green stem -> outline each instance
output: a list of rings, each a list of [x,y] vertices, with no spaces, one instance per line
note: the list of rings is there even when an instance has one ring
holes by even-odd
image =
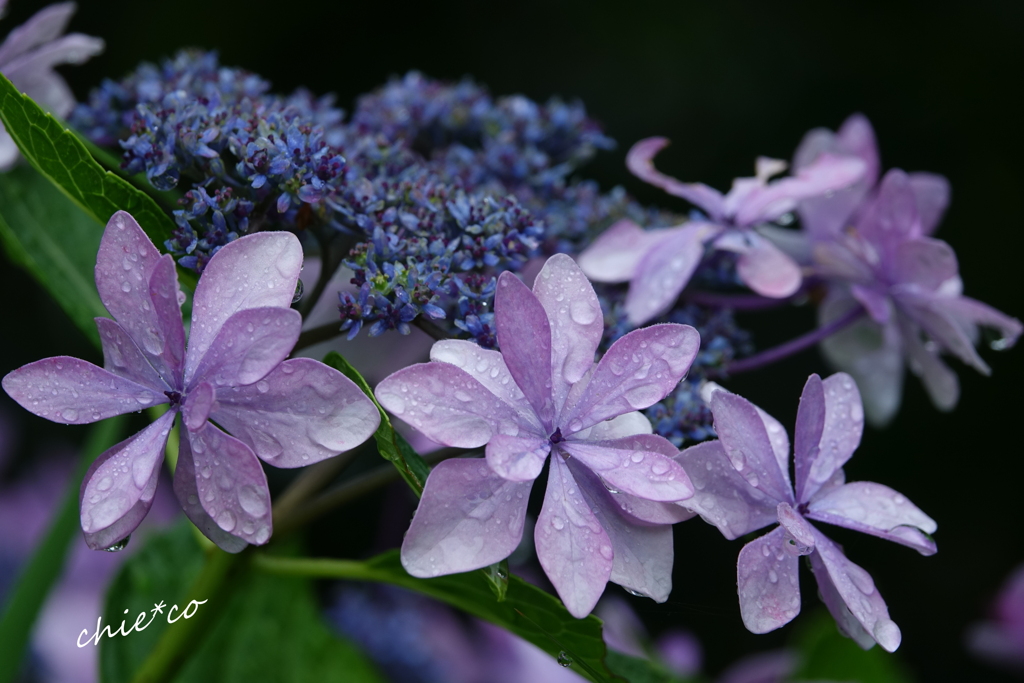
[[[209,552],[201,572],[190,588],[185,600],[206,600],[215,594],[218,600],[210,602],[208,608],[198,611],[194,617],[188,620],[182,620],[173,627],[166,630],[133,678],[133,683],[163,683],[173,680],[191,655],[197,650],[203,637],[220,616],[222,607],[228,603],[230,594],[239,583],[235,578],[247,566],[251,553],[230,554],[214,547]]]
[[[62,504],[51,524],[46,536],[22,571],[0,618],[0,661],[7,664],[0,668],[0,683],[8,683],[14,680],[20,669],[19,665],[36,619],[50,590],[62,573],[70,544],[79,526],[79,492],[85,472],[99,454],[115,443],[124,430],[126,420],[123,416],[103,421],[91,429],[75,471],[66,488]]]

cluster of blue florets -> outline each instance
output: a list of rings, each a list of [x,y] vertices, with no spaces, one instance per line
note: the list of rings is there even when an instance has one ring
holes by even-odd
[[[72,116],[72,123],[100,145],[120,145],[127,172],[144,173],[156,189],[181,192],[175,216],[177,229],[166,245],[183,266],[200,271],[221,246],[249,232],[267,229],[312,230],[320,244],[340,236],[358,291],[339,295],[343,326],[352,336],[365,327],[372,336],[394,328],[405,334],[419,315],[446,322],[446,330],[493,346],[492,282],[502,270],[517,269],[531,257],[581,246],[618,216],[644,213],[619,190],[603,195],[593,183],[569,181],[569,174],[598,150],[613,146],[579,104],[552,100],[543,106],[520,96],[494,98],[472,81],[446,85],[413,72],[360,99],[350,122],[329,98],[316,99],[303,90],[286,97],[270,93],[267,81],[245,71],[220,66],[215,53],[184,52],[158,66],[145,63],[121,82],[106,81]]]

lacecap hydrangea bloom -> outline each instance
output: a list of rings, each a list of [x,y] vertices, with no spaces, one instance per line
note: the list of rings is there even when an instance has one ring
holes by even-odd
[[[627,167],[639,178],[697,206],[706,214],[706,218],[689,221],[677,227],[645,231],[628,219],[617,222],[580,255],[580,265],[591,280],[603,282],[630,282],[625,308],[632,323],[643,324],[670,308],[704,258],[707,247],[737,253],[737,273],[741,281],[757,293],[767,297],[780,298],[792,295],[802,284],[800,264],[755,229],[795,209],[800,200],[832,192],[857,182],[865,172],[865,164],[855,157],[822,154],[812,163],[798,170],[795,176],[769,181],[787,168],[784,161],[761,157],[757,160],[755,177],[734,179],[732,190],[725,195],[701,183],[684,183],[654,169],[653,157],[669,143],[665,138],[649,138],[634,144],[627,156]]]
[[[846,558],[841,548],[814,527],[809,520],[838,525],[891,540],[931,556],[937,548],[930,536],[937,524],[902,495],[883,485],[870,482],[846,483],[842,468],[859,444],[863,429],[864,415],[857,386],[850,376],[839,372],[824,380],[811,374],[801,396],[794,436],[795,491],[789,473],[789,439],[781,424],[754,404],[713,384],[705,385],[719,439],[685,449],[678,458],[692,478],[697,493],[682,504],[718,528],[727,539],[734,539],[777,522],[778,528],[746,544],[739,554],[737,570],[739,601],[743,622],[752,633],[770,632],[789,622],[800,612],[799,557],[808,556],[821,596],[842,631],[866,649],[877,643],[890,652],[896,650],[902,638],[868,572]]]
[[[170,409],[142,431],[101,454],[86,473],[81,490],[81,524],[89,547],[104,550],[128,536],[144,518],[152,504],[169,432],[179,412],[183,423],[173,488],[187,516],[206,536],[228,552],[238,552],[248,544],[265,544],[272,533],[270,495],[259,459],[283,468],[306,466],[364,442],[379,426],[379,411],[358,387],[336,370],[306,358],[285,360],[298,338],[302,317],[290,307],[302,263],[302,250],[295,235],[281,232],[256,233],[227,244],[210,261],[195,290],[187,350],[180,308],[183,301],[172,256],[161,255],[130,214],[118,212],[108,221],[97,256],[96,283],[101,300],[114,319],[96,318],[104,354],[104,369],[72,357],[51,357],[19,368],[3,378],[3,389],[29,412],[62,424],[84,424],[166,403]]]
[[[592,287],[571,257],[556,254],[541,268],[532,291],[512,273],[503,273],[498,280],[494,311],[500,353],[460,340],[439,341],[432,347],[431,362],[402,369],[379,383],[375,394],[386,409],[441,444],[466,448],[486,447],[486,459],[456,459],[443,462],[432,470],[401,550],[402,565],[414,576],[426,577],[478,569],[508,557],[521,541],[530,489],[548,461],[547,491],[534,534],[537,557],[569,612],[580,618],[592,610],[609,580],[661,602],[667,599],[671,587],[672,535],[670,524],[690,516],[682,508],[665,502],[684,500],[694,493],[686,472],[672,458],[679,453],[667,439],[653,434],[650,422],[639,412],[665,397],[686,373],[699,348],[699,334],[688,325],[664,324],[637,330],[616,341],[597,364],[593,361],[604,330],[601,307]]]
[[[813,163],[822,155],[846,154],[863,160],[869,171],[857,185],[826,197],[809,198],[800,207],[803,228],[811,247],[816,272],[830,282],[829,292],[818,312],[823,327],[839,319],[855,308],[862,307],[869,315],[826,339],[821,346],[830,363],[854,376],[863,394],[868,420],[882,425],[893,417],[901,401],[905,365],[920,377],[935,406],[950,411],[959,399],[959,383],[955,373],[940,359],[940,352],[951,354],[987,376],[991,370],[975,350],[979,326],[994,328],[1002,335],[996,346],[1008,349],[1022,333],[1022,323],[981,302],[965,296],[955,253],[947,243],[932,237],[949,201],[949,184],[942,176],[891,169],[876,186],[879,173],[878,152],[872,128],[865,118],[856,114],[844,123],[837,135],[822,129],[810,132],[796,153],[795,165],[799,168]]]
[[[68,2],[49,6],[36,13],[24,24],[13,30],[0,45],[0,71],[19,89],[45,108],[60,117],[66,116],[75,105],[75,99],[70,89],[53,67],[62,64],[80,64],[105,49],[102,39],[80,34],[62,35],[76,8],[75,3]],[[19,156],[17,146],[0,123],[0,171],[11,169]],[[4,14],[8,0],[0,0],[0,17]]]

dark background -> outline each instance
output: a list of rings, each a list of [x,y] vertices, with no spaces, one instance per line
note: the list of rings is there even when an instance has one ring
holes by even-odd
[[[553,95],[582,100],[620,146],[602,154],[582,172],[608,188],[621,183],[641,200],[685,211],[686,205],[632,179],[623,166],[624,151],[641,136],[664,135],[675,141],[658,165],[675,176],[726,189],[734,176],[752,175],[755,155],[789,158],[805,131],[818,126],[837,127],[850,112],[862,111],[874,122],[885,166],[942,173],[952,181],[953,203],[937,234],[958,252],[966,293],[1017,317],[1024,316],[1021,205],[1024,155],[1020,106],[1024,3],[855,3],[638,2],[402,3],[83,0],[72,29],[105,38],[108,51],[84,66],[64,70],[80,99],[104,77],[119,78],[142,60],[156,60],[186,45],[219,49],[223,62],[262,74],[281,92],[303,85],[318,93],[335,92],[347,110],[356,96],[412,68],[446,80],[471,75],[497,95],[519,93],[542,101]],[[884,482],[908,496],[939,522],[938,555],[926,559],[903,547],[859,534],[827,530],[875,579],[905,637],[899,653],[921,681],[1009,680],[967,654],[962,645],[966,626],[982,618],[1002,579],[1023,559],[1020,386],[1024,377],[1024,349],[1001,354],[982,351],[994,374],[987,379],[956,363],[963,387],[960,406],[948,415],[934,410],[916,379],[908,378],[902,410],[888,430],[868,430],[847,470],[848,479]],[[677,527],[676,587],[668,605],[634,602],[654,630],[680,624],[695,631],[706,647],[709,671],[718,671],[739,654],[784,644],[795,627],[757,637],[742,629],[735,597],[735,558],[741,545],[723,541],[715,530],[697,521]],[[0,266],[5,303],[0,374],[47,355],[95,355],[53,303],[4,260]],[[812,351],[729,384],[792,428],[801,387],[810,372],[829,372],[816,352]],[[762,349],[811,328],[814,313],[804,309],[745,316]],[[49,439],[56,427],[17,411],[26,439]],[[1,31],[14,27],[45,3],[15,0]],[[812,577],[803,575],[805,613],[818,606]]]

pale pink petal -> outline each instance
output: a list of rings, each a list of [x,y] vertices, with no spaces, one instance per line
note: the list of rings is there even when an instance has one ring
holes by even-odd
[[[944,214],[949,204],[951,191],[949,181],[943,176],[935,174],[920,172],[908,174],[909,182],[915,197],[923,235],[929,235],[933,233]]]
[[[181,430],[188,434],[199,502],[205,512],[223,532],[252,544],[261,545],[268,541],[272,533],[271,504],[266,477],[258,459],[247,445],[207,422],[198,430]]]
[[[600,477],[609,489],[652,501],[667,502],[681,501],[693,495],[694,490],[685,471],[673,458],[678,455],[678,450],[664,437],[652,435],[636,435],[608,441],[578,441],[570,438],[561,443],[560,447]]]
[[[871,577],[865,570],[848,560],[840,549],[821,533],[815,531],[816,551],[811,556],[812,569],[818,581],[820,595],[842,631],[867,650],[875,641],[889,652],[896,651],[902,637],[899,628],[890,618],[884,601],[879,594]]]
[[[594,240],[578,257],[578,265],[590,280],[596,282],[622,282],[630,280],[638,275],[638,267],[642,259],[651,249],[674,233],[678,228],[654,230],[645,230],[629,219],[621,219],[612,225]]]
[[[611,540],[586,502],[562,457],[554,456],[549,467],[547,489],[542,508],[535,527],[535,544],[538,560],[570,614],[581,619],[591,612],[603,592],[612,572],[614,554]]]
[[[717,527],[726,538],[732,540],[777,521],[777,501],[761,491],[751,487],[745,478],[736,471],[719,441],[709,441],[684,449],[677,458],[686,470],[695,491],[692,497],[682,502],[682,506],[698,514],[708,523]]]
[[[261,380],[248,386],[217,389],[217,407],[212,413],[213,419],[254,451],[258,457],[277,467],[290,468],[308,465],[352,449],[370,438],[379,426],[381,416],[375,405],[353,382],[339,372],[317,361],[301,358],[286,360]]]
[[[857,229],[868,241],[880,247],[883,253],[891,253],[902,242],[922,236],[921,225],[916,204],[916,199],[906,174],[898,169],[891,169],[884,177],[872,201],[867,205],[858,222]]]
[[[766,535],[749,542],[741,549],[737,563],[737,584],[741,615],[745,628],[754,633],[765,633],[775,630],[788,623],[799,613],[801,604],[798,580],[799,570],[799,558],[783,551],[784,530],[780,527]]]
[[[870,482],[857,482],[847,484],[816,497],[811,501],[807,516],[812,519],[853,529],[881,537],[914,548],[924,555],[930,555],[936,552],[936,544],[930,537],[937,529],[936,522],[896,491],[883,485]]]
[[[2,385],[7,394],[29,412],[52,421],[65,424],[86,424],[124,413],[140,411],[150,406],[168,402],[168,398],[159,391],[114,374],[85,361],[73,357],[60,356],[44,359],[18,368],[3,378]]]
[[[897,321],[911,371],[920,378],[933,403],[941,411],[951,411],[958,401],[960,390],[957,375],[939,358],[938,353],[926,347],[922,341],[919,327],[903,315],[897,315]]]
[[[11,31],[0,46],[0,66],[5,66],[14,59],[32,49],[55,39],[63,33],[76,9],[74,2],[66,2],[48,6],[35,13],[28,21]]]
[[[190,438],[190,432],[182,427],[180,434],[178,461],[174,472],[173,489],[178,500],[187,517],[202,533],[224,551],[237,554],[249,544],[245,540],[224,531],[208,514],[201,503],[197,473]]]
[[[425,434],[429,438],[444,445],[471,448],[483,446],[497,433],[518,435],[521,428],[528,431],[533,429],[533,425],[524,422],[516,410],[491,392],[465,371],[442,361],[409,366],[380,381],[375,391],[377,399],[385,409]]]
[[[552,394],[553,373],[552,362],[552,332],[547,313],[535,295],[513,273],[505,272],[498,279],[494,307],[498,341],[505,364],[518,385],[534,409],[545,431],[552,428],[555,412]]]
[[[284,232],[259,232],[242,237],[224,246],[210,259],[196,287],[186,362],[186,376],[191,377],[226,321],[239,311],[255,308],[274,307],[288,308],[291,304],[302,263],[302,251],[300,243],[294,235]]]
[[[945,297],[924,293],[905,291],[894,292],[894,297],[903,314],[923,329],[929,338],[937,344],[941,349],[953,354],[966,364],[972,367],[982,374],[988,375],[992,372],[975,348],[973,342],[962,324],[944,309]]]
[[[633,331],[616,340],[594,370],[590,380],[579,399],[560,419],[563,436],[568,436],[581,430],[625,413],[645,409],[668,395],[688,371],[700,345],[699,334],[690,326],[674,324],[659,324]]]
[[[798,169],[796,175],[776,180],[748,194],[735,213],[734,222],[736,226],[743,227],[769,222],[794,209],[799,201],[851,186],[863,177],[867,169],[866,164],[858,158],[824,153],[808,165]]]
[[[183,421],[187,429],[194,432],[199,430],[207,421],[211,412],[216,407],[215,391],[212,385],[206,382],[201,382],[190,390],[182,407],[182,413]]]
[[[527,505],[532,482],[511,482],[495,474],[483,459],[453,459],[440,462],[430,473],[419,505],[402,545],[401,558],[403,566],[413,576],[428,577],[469,571],[488,566],[509,556],[521,542]]]
[[[806,502],[847,462],[860,443],[864,424],[864,413],[859,391],[852,377],[844,373],[836,373],[823,381],[813,373],[805,384],[798,412],[795,436],[795,467],[799,502]]]
[[[935,305],[954,317],[973,324],[991,328],[1000,332],[1002,336],[992,348],[1007,349],[1015,345],[1024,328],[1020,320],[1013,318],[982,302],[964,296],[954,296],[935,301]]]
[[[740,254],[737,264],[737,272],[741,280],[756,293],[769,298],[784,298],[796,293],[802,282],[801,270],[798,264],[769,240],[751,230],[729,230],[715,240],[714,247]]]
[[[738,395],[725,391],[717,391],[711,397],[710,405],[714,418],[714,427],[722,447],[734,467],[748,484],[779,501],[793,502],[792,490],[783,476],[767,433],[766,427],[753,404]]]
[[[120,211],[112,216],[104,231],[97,256],[95,279],[100,297],[107,309],[135,341],[143,353],[169,386],[179,385],[184,336],[177,300],[178,287],[172,258],[168,255],[161,256],[148,237],[130,214]]]
[[[45,64],[39,64],[23,70],[15,76],[14,84],[46,110],[60,117],[65,117],[72,111],[77,101],[72,90],[61,75],[51,69]],[[103,45],[101,41],[95,53],[102,51]]]
[[[649,419],[641,411],[633,411],[597,424],[587,430],[582,430],[575,435],[576,439],[599,440],[607,440],[639,434],[653,434],[653,427]]]
[[[65,64],[80,64],[103,51],[105,45],[101,39],[76,33],[63,36],[3,64],[4,72],[16,86],[35,96],[42,94],[53,93],[52,87],[37,88],[39,81],[59,82],[63,87],[59,89],[70,95],[70,91],[60,76],[53,72],[54,67]],[[68,104],[74,104],[73,96],[69,102],[65,95],[57,99],[50,99],[39,102],[43,107],[51,110],[63,117],[69,113]]]
[[[571,387],[593,368],[596,352],[604,331],[604,319],[600,303],[592,286],[577,264],[568,255],[556,254],[549,258],[536,278],[533,287],[533,293],[547,314],[551,332],[551,364],[552,394],[555,406],[562,406]]]
[[[641,140],[634,144],[627,154],[626,163],[628,169],[641,180],[660,188],[669,194],[685,199],[702,209],[713,220],[720,220],[724,214],[722,193],[701,183],[685,183],[659,172],[654,168],[653,159],[669,142],[667,138],[653,137]]]
[[[813,552],[815,542],[813,529],[805,519],[787,503],[783,502],[777,506],[777,513],[780,526],[785,531],[782,546],[783,550],[787,553],[797,557],[807,555]]]
[[[698,515],[684,506],[690,499],[678,503],[657,502],[620,492],[609,491],[611,499],[622,513],[635,524],[644,525],[650,524],[657,525],[670,525],[691,519]]]
[[[516,436],[497,434],[491,438],[486,447],[486,459],[492,470],[504,479],[516,482],[532,482],[540,473],[551,449],[550,441],[546,438],[532,435]]]
[[[869,186],[873,186],[877,180],[880,170],[880,161],[876,137],[869,120],[863,114],[855,113],[846,119],[837,132],[837,139],[844,152],[853,154],[865,162],[867,169],[864,178],[869,182]]]
[[[442,340],[433,344],[430,351],[430,360],[454,365],[467,373],[498,398],[507,404],[517,412],[523,422],[530,425],[536,433],[544,432],[532,407],[510,373],[500,352],[482,348],[474,342],[463,340]]]
[[[190,386],[207,380],[218,387],[241,386],[252,384],[263,378],[287,358],[298,339],[302,320],[298,312],[289,308],[267,307],[242,310],[229,317],[192,374],[185,377],[186,386]]]
[[[624,308],[632,325],[641,325],[670,309],[698,267],[705,253],[705,242],[722,230],[719,226],[701,222],[690,222],[681,227],[664,230],[664,237],[649,249],[638,265],[636,274],[631,281]]]
[[[567,464],[580,487],[584,498],[610,540],[613,551],[613,565],[609,579],[635,595],[642,595],[661,603],[668,599],[672,587],[673,543],[672,527],[668,525],[637,525],[630,516],[623,515],[614,495],[607,491],[598,478],[584,466],[570,459]]]
[[[820,346],[824,356],[836,368],[850,374],[856,381],[861,394],[867,421],[876,426],[884,426],[893,418],[901,403],[904,374],[903,350],[900,333],[894,317],[887,325],[882,326],[865,317],[825,339]],[[819,325],[827,325],[848,312],[857,302],[841,291],[833,288],[819,308]]]
[[[112,373],[144,386],[170,391],[172,387],[166,384],[125,329],[111,318],[99,318],[95,319],[99,333],[104,357],[104,369]]]
[[[154,497],[167,438],[175,416],[174,411],[169,411],[142,431],[104,452],[92,463],[83,480],[80,496],[80,518],[87,545],[95,551],[111,547],[132,533],[149,511]]]
[[[930,238],[918,238],[901,243],[895,251],[892,267],[892,281],[917,285],[928,291],[936,291],[947,281],[958,276],[958,262],[954,251],[946,242]]]

